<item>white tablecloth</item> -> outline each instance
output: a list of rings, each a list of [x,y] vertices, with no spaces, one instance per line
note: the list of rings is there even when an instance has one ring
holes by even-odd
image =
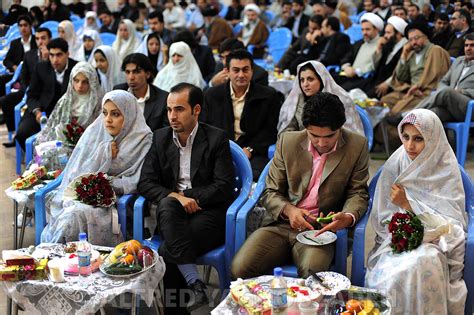
[[[279,91],[285,95],[285,97],[288,95],[292,88],[293,84],[293,80],[279,79],[277,80],[271,80],[269,81],[269,85]]]
[[[163,277],[165,270],[165,265],[162,258],[158,256],[158,261],[154,267],[138,275],[127,278],[114,278],[104,275],[100,270],[88,277],[72,276],[65,276],[66,281],[62,283],[57,283],[47,280],[33,280],[14,282],[2,281],[2,285],[8,296],[14,300],[14,302],[22,306],[26,314],[54,314],[61,315],[93,313],[97,312],[100,308],[112,301],[119,307],[128,307],[124,304],[124,293],[132,293],[140,296],[150,308],[152,304],[154,296],[154,292]]]

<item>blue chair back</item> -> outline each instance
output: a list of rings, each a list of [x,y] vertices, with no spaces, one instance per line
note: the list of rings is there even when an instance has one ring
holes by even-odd
[[[5,94],[7,95],[11,93],[11,88],[14,83],[17,82],[22,68],[23,62],[24,61],[21,61],[18,66],[12,78],[9,82],[6,83],[5,88]]]
[[[468,102],[466,113],[466,116],[464,122],[449,122],[443,124],[446,129],[450,129],[454,131],[456,139],[456,156],[460,165],[464,166],[467,155],[468,144],[469,140],[469,134],[470,128],[474,128],[474,122],[472,122],[472,116],[474,109],[474,99]]]
[[[73,14],[70,16],[70,20],[73,22],[79,20],[80,20],[82,19],[78,16]]]
[[[112,46],[113,42],[116,40],[116,35],[111,33],[107,33],[108,32],[104,33],[100,33],[100,37],[104,45]]]
[[[291,31],[286,28],[276,28],[271,32],[268,40],[267,41],[268,49],[273,59],[274,64],[277,64],[285,52],[291,44],[292,36]]]
[[[221,3],[222,8],[221,9],[218,15],[222,18],[224,18],[226,15],[228,11],[228,5]]]
[[[233,28],[233,34],[236,35],[241,31],[243,27],[243,23],[242,22],[238,22],[240,23],[235,24]]]
[[[468,289],[468,294],[465,309],[465,314],[472,315],[472,311],[474,295],[474,275],[472,271],[474,267],[474,189],[471,179],[462,166],[459,166],[465,194],[465,209],[468,215],[468,231],[467,235],[465,256],[463,277]],[[352,267],[352,277],[351,281],[353,285],[364,287],[365,281],[365,277],[366,269],[364,265],[365,259],[365,231],[372,208],[376,185],[383,168],[382,166],[374,176],[369,186],[369,196],[370,196],[368,208],[363,217],[359,219],[354,231]]]
[[[273,12],[268,10],[265,10],[263,13],[266,17],[267,18],[269,23],[273,20],[275,16]]]
[[[78,20],[72,21],[72,23],[74,27],[75,32],[77,32],[83,27],[84,23],[84,19],[80,19]]]
[[[47,21],[43,23],[42,22],[41,27],[47,28],[53,33],[54,31],[57,35],[57,31],[59,23],[60,22],[54,21]]]
[[[364,132],[366,137],[368,141],[368,145],[369,151],[371,150],[373,143],[373,128],[369,117],[366,111],[361,107],[357,105],[356,104],[356,108],[358,112],[364,128]]]
[[[346,30],[343,32],[349,36],[351,44],[353,44],[357,41],[362,39],[363,37],[362,33],[361,26],[360,24],[354,24],[351,26]]]

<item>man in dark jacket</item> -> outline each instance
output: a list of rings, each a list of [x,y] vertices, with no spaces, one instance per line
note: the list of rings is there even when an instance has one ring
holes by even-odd
[[[464,55],[464,45],[465,39],[467,34],[471,33],[471,16],[469,12],[463,9],[455,11],[451,17],[451,21],[450,22],[453,32],[445,48],[447,50],[451,57],[458,57]]]
[[[167,92],[160,89],[152,84],[153,80],[153,66],[146,55],[139,53],[134,53],[126,56],[122,64],[122,69],[125,73],[127,82],[115,86],[114,89],[126,90],[133,94],[136,98],[139,106],[143,111],[147,124],[152,131],[168,126],[167,112],[166,107],[166,100],[168,96]]]
[[[42,61],[38,63],[33,74],[27,94],[27,109],[19,124],[16,136],[16,139],[24,151],[25,147],[25,142],[27,138],[40,131],[40,121],[43,111],[49,117],[57,102],[67,90],[70,74],[77,61],[69,58],[68,45],[66,41],[60,38],[55,38],[47,46],[49,54],[49,61]]]
[[[35,35],[35,43],[38,48],[34,48],[24,54],[23,63],[18,81],[12,85],[12,89],[11,93],[0,97],[0,103],[4,116],[8,131],[15,131],[14,110],[15,106],[21,101],[30,82],[37,64],[40,61],[47,61],[49,56],[47,46],[52,37],[50,29],[44,28],[37,28]],[[15,146],[15,141],[2,144],[7,147],[11,147]]]
[[[226,83],[229,81],[228,69],[226,67],[226,58],[228,54],[232,51],[239,49],[245,49],[245,48],[242,42],[235,38],[230,38],[223,41],[219,47],[219,56],[221,61],[217,64],[215,68],[215,72],[212,77],[209,83],[209,87],[211,87]],[[258,65],[254,64],[252,79],[253,82],[263,85],[268,86],[268,72],[264,69]]]
[[[226,66],[230,80],[230,84],[223,84],[210,88],[205,96],[202,121],[225,130],[229,138],[235,141],[242,147],[252,166],[254,179],[256,181],[268,161],[267,153],[268,147],[276,142],[279,113],[283,98],[281,94],[272,88],[256,84],[251,81],[253,73],[253,58],[248,51],[239,49],[232,52],[227,56]]]
[[[36,43],[32,34],[32,21],[28,15],[24,15],[19,17],[18,21],[18,25],[20,32],[21,37],[11,41],[9,49],[3,61],[3,65],[7,68],[10,73],[0,76],[0,96],[5,95],[5,84],[10,81],[13,75],[19,64],[23,59],[25,52],[36,48]]]
[[[441,47],[445,48],[448,43],[449,39],[451,35],[451,29],[449,23],[449,16],[445,13],[437,13],[435,17],[433,30],[433,34],[431,40],[432,43]]]
[[[308,15],[304,14],[305,6],[305,2],[302,0],[294,0],[292,3],[293,16],[289,18],[287,23],[283,26],[293,31],[292,32],[293,37],[292,42],[293,43],[300,37],[304,30],[308,25],[310,18]]]
[[[225,239],[225,224],[226,212],[233,199],[234,172],[229,142],[224,131],[206,124],[198,122],[203,96],[202,91],[197,87],[187,83],[181,83],[171,88],[167,101],[167,114],[171,128],[162,128],[154,133],[153,142],[144,162],[137,190],[148,200],[157,205],[157,228],[162,242],[158,250],[166,264],[166,272],[164,277],[165,295],[174,294],[178,298],[177,305],[182,304],[181,295],[175,290],[183,288],[183,279],[193,295],[189,308],[209,303],[205,292],[206,287],[200,278],[196,265],[197,257],[223,244]],[[177,310],[167,303],[165,314],[178,314]]]
[[[109,33],[116,34],[118,29],[119,23],[120,21],[113,16],[112,12],[107,9],[101,12],[100,11],[99,16],[100,21],[101,19],[102,25],[100,29],[100,33]]]

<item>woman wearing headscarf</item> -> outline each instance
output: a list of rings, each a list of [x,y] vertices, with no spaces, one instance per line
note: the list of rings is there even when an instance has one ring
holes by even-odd
[[[83,42],[79,50],[76,55],[77,61],[81,61],[92,62],[94,50],[99,46],[102,45],[102,41],[98,32],[94,30],[87,30],[81,35]]]
[[[99,77],[100,84],[104,93],[111,91],[115,85],[122,83],[125,81],[124,75],[120,68],[121,64],[117,55],[113,49],[110,46],[102,45],[95,49],[94,54],[94,59],[92,63],[97,69],[97,73]]]
[[[75,60],[77,60],[77,55],[79,51],[81,44],[80,39],[77,38],[72,22],[68,20],[64,20],[59,23],[58,28],[58,37],[59,37],[67,41],[68,45],[69,57]]]
[[[69,19],[70,15],[69,10],[66,6],[61,3],[61,0],[51,0],[48,7],[46,8],[45,21],[51,21],[49,20],[60,22]]]
[[[98,77],[94,68],[91,64],[84,62],[78,62],[71,71],[68,87],[66,92],[60,99],[49,117],[46,125],[39,133],[35,141],[35,145],[45,142],[55,140],[60,140],[64,139],[63,133],[67,124],[71,123],[72,119],[75,119],[79,125],[85,129],[97,118],[100,112],[101,108],[100,104],[104,93],[103,93],[98,81]]]
[[[188,45],[183,42],[174,42],[170,48],[170,57],[171,61],[159,72],[153,83],[156,86],[163,90],[169,92],[172,87],[181,82],[186,82],[197,86],[203,89],[207,85],[203,78],[198,65],[195,60]]]
[[[102,101],[102,113],[89,127],[82,136],[74,150],[64,171],[62,182],[58,189],[54,191],[47,201],[48,213],[48,224],[43,231],[41,237],[41,242],[60,242],[77,240],[79,232],[84,232],[88,233],[88,240],[93,244],[100,245],[115,246],[123,239],[118,225],[117,212],[115,205],[106,208],[102,207],[93,207],[65,197],[64,193],[69,184],[74,181],[77,177],[85,174],[102,172],[111,177],[111,185],[118,197],[124,194],[135,193],[145,155],[151,146],[152,138],[152,133],[146,123],[142,112],[139,108],[134,95],[122,90],[115,90],[106,94]]]
[[[120,22],[118,30],[116,39],[113,44],[112,47],[115,51],[119,57],[120,64],[126,56],[132,53],[136,52],[136,50],[140,44],[140,40],[137,36],[134,23],[130,19],[125,19]]]
[[[98,22],[97,13],[93,11],[88,11],[85,16],[83,26],[76,32],[79,36],[83,34],[86,30],[94,30],[98,32],[100,29],[98,25]]]
[[[403,145],[394,152],[384,165],[376,186],[370,219],[376,234],[375,247],[369,254],[365,284],[369,287],[379,289],[386,293],[390,300],[395,314],[463,314],[467,292],[463,276],[466,230],[465,195],[458,163],[448,141],[441,122],[433,112],[423,109],[416,109],[407,114],[398,126],[398,132]],[[422,244],[416,249],[396,254],[392,253],[390,235],[385,221],[390,221],[395,212],[411,212],[418,216],[424,225],[424,236]]]
[[[156,77],[157,73],[163,69],[168,62],[168,57],[166,51],[164,51],[165,45],[158,33],[154,32],[155,33],[148,34],[144,39],[138,48],[138,52],[148,56],[151,62],[156,68],[156,72],[154,73],[154,77]]]
[[[335,82],[330,74],[322,63],[315,61],[307,61],[297,66],[297,75],[293,84],[293,87],[284,103],[280,111],[278,126],[278,132],[281,133],[287,131],[303,130],[302,115],[306,99],[318,92],[328,92],[339,97],[345,108],[346,119],[345,128],[365,136],[361,120],[352,100],[346,91]]]

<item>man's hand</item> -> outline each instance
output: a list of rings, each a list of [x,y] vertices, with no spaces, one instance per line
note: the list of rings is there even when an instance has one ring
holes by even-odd
[[[114,140],[111,144],[112,158],[113,159],[115,159],[116,158],[119,151],[118,147],[115,141]]]
[[[309,211],[304,209],[298,208],[288,203],[283,210],[283,214],[287,216],[289,220],[291,228],[299,231],[308,230],[314,230],[314,228],[307,220],[307,219],[315,221],[314,215],[311,215]]]
[[[391,192],[390,199],[391,197],[391,202],[399,207],[409,211],[413,211],[412,210],[411,206],[406,196],[406,194],[405,190],[403,186],[398,184],[393,184],[391,188]]]
[[[420,90],[418,86],[415,85],[411,87],[406,94],[407,97],[411,95],[415,95],[420,96],[423,94],[421,90]]]
[[[228,72],[227,68],[224,68],[224,69],[217,73],[211,80],[212,86],[215,86],[228,82],[229,78],[228,76]]]
[[[411,44],[408,42],[403,46],[402,55],[401,53],[401,58],[405,61],[407,61],[409,53],[411,52],[412,48]]]
[[[376,53],[379,54],[380,54],[384,45],[386,45],[387,41],[385,37],[381,36],[383,37],[380,37],[377,43]]]
[[[202,210],[199,206],[196,200],[192,198],[185,197],[182,192],[178,193],[172,193],[168,195],[175,198],[176,198],[181,204],[186,212],[189,214],[191,214],[196,212]]]
[[[345,73],[348,78],[351,78],[356,76],[356,72],[354,68],[350,66],[349,66],[344,69],[344,71]]]
[[[353,220],[352,216],[348,214],[343,212],[339,212],[334,215],[332,219],[332,222],[328,224],[320,224],[324,227],[316,233],[315,236],[317,236],[327,231],[337,232],[336,231],[352,226]],[[320,213],[320,217],[325,217],[324,213]],[[334,214],[334,212],[330,212],[327,216]]]
[[[243,148],[242,148],[244,152],[248,158],[250,160],[252,156],[252,153],[245,147]]]
[[[42,112],[38,110],[35,112],[35,118],[38,124],[40,124],[41,119],[42,115]]]
[[[40,56],[41,60],[48,60],[49,58],[49,52],[46,46],[44,46],[40,48]]]
[[[381,83],[375,87],[375,92],[378,98],[380,98],[386,94],[387,94],[389,88],[389,84],[385,83],[387,82],[383,82]]]

